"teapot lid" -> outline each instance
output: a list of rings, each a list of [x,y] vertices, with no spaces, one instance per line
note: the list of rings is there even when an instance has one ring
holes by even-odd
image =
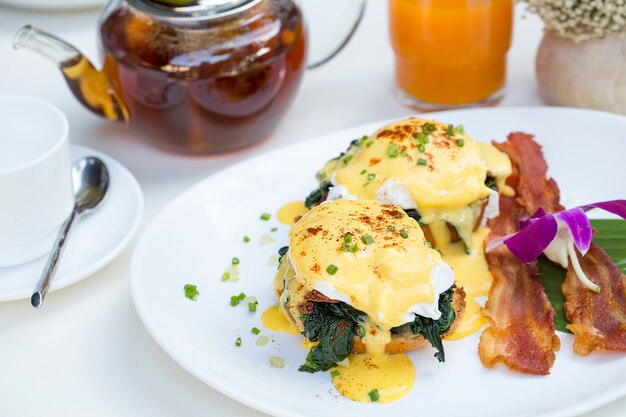
[[[181,21],[201,21],[219,18],[236,14],[248,9],[261,2],[263,0],[127,0],[128,3],[137,9],[157,17]]]

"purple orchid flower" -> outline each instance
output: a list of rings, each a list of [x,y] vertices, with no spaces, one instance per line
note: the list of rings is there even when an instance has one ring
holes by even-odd
[[[589,249],[592,239],[592,228],[586,212],[594,208],[598,208],[614,214],[626,219],[626,200],[613,200],[603,202],[593,203],[554,213],[546,213],[540,209],[528,220],[521,222],[522,229],[518,232],[493,240],[487,245],[486,250],[488,252],[503,244],[519,259],[525,263],[534,262],[543,252],[552,261],[560,264],[563,268],[567,268],[570,261],[577,276],[584,285],[596,292],[600,292],[600,287],[594,283],[585,275],[580,266],[574,247],[575,246],[583,257]]]

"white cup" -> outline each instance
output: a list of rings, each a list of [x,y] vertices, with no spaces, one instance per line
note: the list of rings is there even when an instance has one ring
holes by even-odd
[[[73,207],[74,201],[71,174],[71,162],[68,133],[69,129],[67,119],[59,109],[44,101],[35,98],[7,95],[0,95],[0,267],[15,266],[38,258],[50,251],[60,226],[69,215]]]

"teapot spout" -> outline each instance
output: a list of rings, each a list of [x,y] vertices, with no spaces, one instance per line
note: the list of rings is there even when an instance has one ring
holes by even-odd
[[[93,112],[107,119],[112,120],[126,122],[129,118],[127,107],[113,88],[105,73],[97,70],[85,56],[73,46],[53,35],[27,25],[18,30],[13,39],[13,45],[14,49],[26,48],[34,51],[46,57],[57,64],[73,94],[84,106]]]

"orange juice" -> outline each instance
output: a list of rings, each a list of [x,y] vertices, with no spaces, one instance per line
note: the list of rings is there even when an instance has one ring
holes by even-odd
[[[391,42],[395,52],[395,72],[396,82],[403,96],[419,107],[430,108],[486,103],[499,98],[505,83],[506,67],[506,54],[510,45],[512,29],[513,0],[389,0],[389,9]]]

